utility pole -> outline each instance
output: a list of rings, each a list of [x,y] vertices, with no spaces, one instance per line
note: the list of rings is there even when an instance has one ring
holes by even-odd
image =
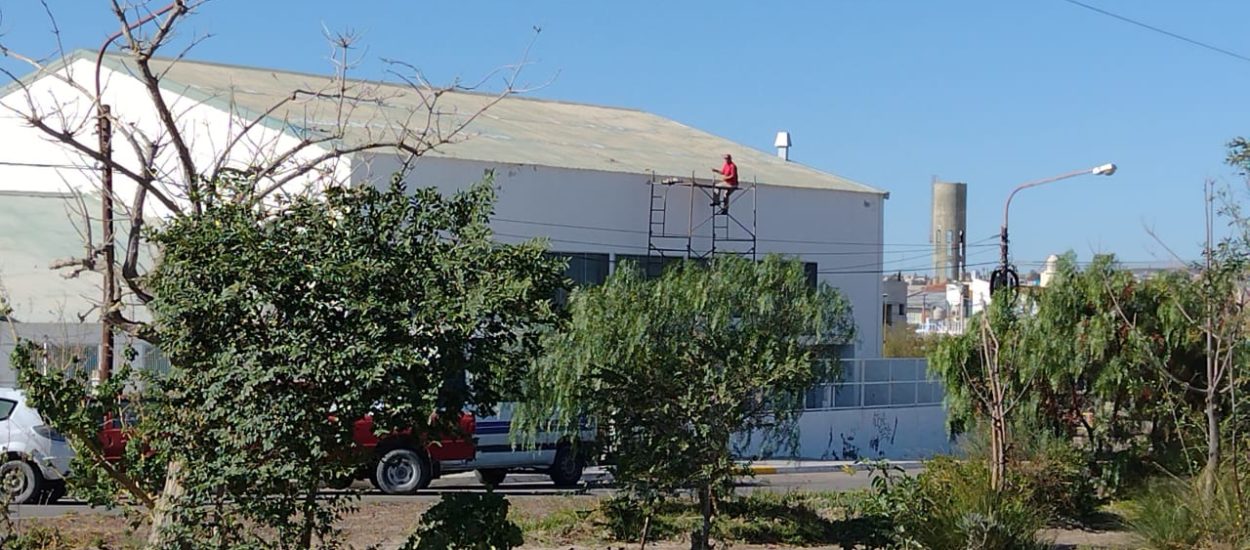
[[[100,153],[104,159],[101,164],[103,245],[104,265],[103,277],[102,330],[98,379],[101,384],[110,378],[114,357],[112,322],[111,316],[117,300],[115,277],[115,263],[113,195],[112,143],[111,112],[109,105],[100,104],[97,116],[97,127]]]
[[[99,154],[101,158],[101,189],[104,263],[103,272],[103,302],[101,306],[101,345],[97,376],[98,382],[102,383],[108,380],[114,360],[113,319],[118,300],[118,289],[115,277],[115,248],[113,199],[112,130],[111,107],[103,102],[102,93],[101,69],[106,51],[111,44],[131,31],[140,27],[175,9],[185,9],[185,0],[173,0],[170,4],[128,25],[124,31],[119,31],[109,36],[99,48],[95,68],[95,97]]]

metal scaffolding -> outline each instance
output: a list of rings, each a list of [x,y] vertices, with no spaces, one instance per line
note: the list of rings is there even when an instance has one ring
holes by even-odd
[[[758,183],[755,179],[746,187],[740,186],[729,193],[727,209],[715,205],[717,196],[728,189],[708,181],[699,181],[692,173],[689,179],[672,177],[660,178],[653,174],[649,181],[650,203],[648,234],[648,256],[662,258],[708,259],[720,254],[735,254],[757,259]],[[669,222],[670,197],[686,196],[688,209],[684,231],[672,228]],[[740,211],[746,206],[744,200],[749,194],[750,223]],[[696,243],[704,239],[711,244],[709,249],[701,250],[696,248]],[[696,203],[707,204],[711,212],[705,215],[702,207],[696,207]],[[699,233],[710,229],[710,234],[704,236]],[[695,223],[696,218],[703,220]]]

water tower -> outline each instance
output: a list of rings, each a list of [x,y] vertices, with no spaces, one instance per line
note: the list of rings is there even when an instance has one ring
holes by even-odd
[[[930,241],[933,245],[934,274],[937,282],[959,281],[966,265],[965,244],[967,225],[967,183],[940,182],[935,179],[932,184],[932,225],[930,235]]]

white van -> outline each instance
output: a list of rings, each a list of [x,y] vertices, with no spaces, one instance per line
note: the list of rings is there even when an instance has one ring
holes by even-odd
[[[557,433],[539,433],[533,449],[512,443],[512,421],[515,410],[515,403],[501,403],[495,415],[477,417],[475,433],[476,455],[474,460],[463,463],[443,465],[443,473],[473,470],[482,485],[495,486],[501,484],[509,472],[534,472],[546,474],[557,487],[574,487],[580,482],[586,463],[586,457],[595,440],[595,430],[590,425],[582,424],[575,438]]]

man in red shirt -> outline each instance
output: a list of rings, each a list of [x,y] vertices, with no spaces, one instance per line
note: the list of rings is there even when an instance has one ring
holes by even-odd
[[[729,153],[723,154],[724,164],[720,169],[713,168],[712,170],[720,176],[715,184],[719,189],[714,190],[712,206],[714,207],[721,206],[720,214],[728,214],[729,200],[730,195],[738,186],[738,170]]]

